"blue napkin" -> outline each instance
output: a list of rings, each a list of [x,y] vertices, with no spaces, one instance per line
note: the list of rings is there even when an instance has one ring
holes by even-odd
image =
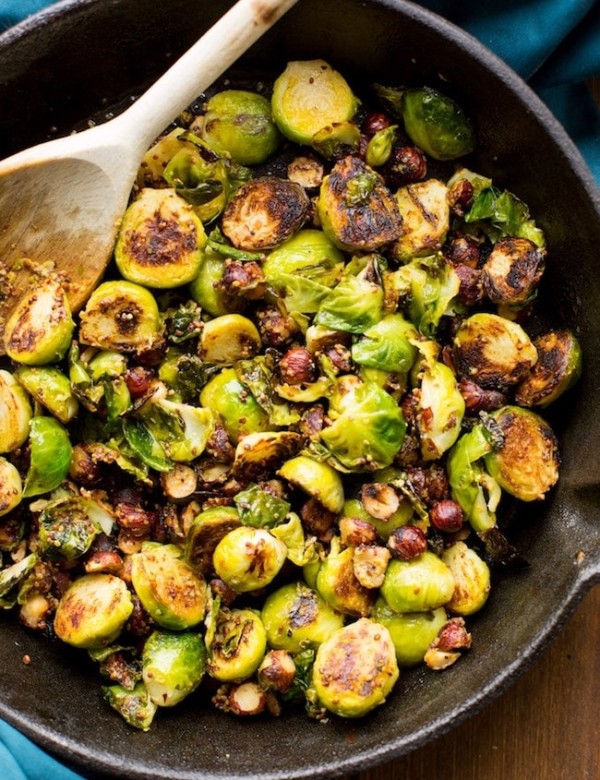
[[[600,183],[600,112],[593,101],[585,81],[593,76],[600,76],[600,4],[594,0],[460,0],[426,0],[420,4],[438,13],[468,31],[499,56],[531,84],[561,122],[579,148],[596,178]],[[9,725],[0,721],[0,775],[3,780],[82,780],[79,776],[60,764]],[[47,0],[0,0],[0,32],[51,3]]]

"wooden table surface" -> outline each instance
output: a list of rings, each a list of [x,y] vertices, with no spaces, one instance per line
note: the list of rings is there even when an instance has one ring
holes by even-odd
[[[439,739],[392,762],[354,776],[350,780],[600,780],[600,586],[595,586],[583,600],[563,631],[514,685],[484,710]]]

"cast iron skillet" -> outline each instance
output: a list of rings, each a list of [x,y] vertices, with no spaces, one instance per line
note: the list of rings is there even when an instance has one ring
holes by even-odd
[[[303,0],[254,48],[245,61],[248,72],[281,72],[287,59],[323,57],[351,77],[401,83],[442,83],[477,119],[480,147],[472,164],[521,196],[529,205],[548,237],[549,259],[545,290],[555,323],[575,328],[584,348],[585,370],[581,383],[554,409],[552,420],[561,441],[563,461],[560,485],[543,505],[521,507],[511,534],[531,566],[509,577],[501,577],[486,608],[471,622],[475,647],[452,669],[441,674],[418,670],[403,673],[396,693],[386,705],[361,722],[312,723],[302,713],[249,722],[226,717],[195,701],[161,713],[147,735],[132,730],[101,701],[96,674],[67,650],[19,628],[8,617],[0,622],[0,714],[38,742],[87,773],[98,772],[132,778],[208,779],[217,778],[308,778],[357,771],[413,749],[452,727],[505,689],[559,630],[589,587],[600,579],[600,412],[598,408],[600,368],[600,277],[597,260],[600,243],[600,194],[573,144],[543,105],[513,72],[469,36],[419,7],[399,0]],[[146,84],[232,4],[229,0],[169,0],[66,0],[0,37],[0,153],[4,155],[49,136],[65,132]],[[21,663],[24,653],[31,655],[31,666]]]

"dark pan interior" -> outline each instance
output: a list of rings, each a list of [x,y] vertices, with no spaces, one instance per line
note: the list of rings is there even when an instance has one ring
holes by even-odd
[[[147,735],[131,730],[101,700],[96,674],[76,655],[16,626],[9,616],[0,618],[0,715],[81,770],[131,778],[309,778],[357,770],[403,753],[447,730],[505,688],[556,633],[587,588],[600,577],[600,460],[595,455],[600,436],[598,385],[600,374],[600,278],[597,259],[600,242],[600,195],[572,143],[543,106],[516,76],[472,39],[417,6],[397,0],[303,0],[243,60],[247,73],[279,73],[288,59],[322,57],[351,77],[386,82],[443,84],[476,118],[480,145],[473,166],[523,197],[547,235],[550,250],[545,293],[555,323],[574,327],[582,342],[586,368],[580,385],[551,412],[563,453],[562,480],[544,505],[525,505],[516,516],[511,535],[531,565],[517,574],[501,578],[485,610],[471,622],[475,646],[458,665],[445,673],[406,671],[389,703],[364,721],[317,724],[300,713],[249,722],[222,716],[195,699],[161,715]],[[103,112],[157,77],[179,53],[232,4],[226,1],[170,0],[68,0],[0,37],[1,156],[65,131]],[[31,666],[21,663],[23,654],[31,655]]]

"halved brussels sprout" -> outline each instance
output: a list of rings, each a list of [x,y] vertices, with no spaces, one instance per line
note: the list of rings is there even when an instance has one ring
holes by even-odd
[[[206,650],[202,639],[198,633],[173,633],[155,630],[145,641],[142,656],[142,670],[143,680],[151,700],[158,706],[171,707],[178,704],[198,687],[204,675],[206,664]]]
[[[423,659],[430,645],[434,641],[447,619],[446,610],[442,607],[424,612],[402,613],[394,612],[386,603],[384,599],[379,597],[373,609],[372,619],[384,625],[388,630],[395,648],[396,656],[399,666],[410,666],[420,663]]]
[[[151,700],[143,682],[138,682],[132,690],[119,685],[102,686],[103,696],[110,706],[118,712],[128,724],[143,731],[148,731],[158,707]]]
[[[515,398],[518,405],[527,407],[534,406],[546,407],[574,385],[580,377],[582,369],[582,352],[578,340],[570,330],[558,330],[546,333],[534,339],[533,344],[537,351],[538,360],[529,373],[517,388]]]
[[[454,593],[446,605],[450,611],[462,616],[469,615],[481,609],[487,600],[490,590],[490,571],[488,566],[474,550],[461,541],[457,541],[445,548],[441,557],[452,573],[455,583]]]
[[[391,372],[406,372],[410,370],[417,355],[417,349],[411,342],[416,336],[414,325],[406,320],[401,314],[390,314],[368,329],[363,334],[352,346],[352,359],[359,365]]]
[[[318,647],[313,670],[312,683],[322,705],[337,715],[348,718],[361,717],[383,703],[394,687],[399,675],[394,646],[387,627],[366,618],[362,618],[338,631]]]
[[[288,239],[300,229],[308,217],[310,208],[310,200],[301,186],[290,181],[271,176],[264,176],[245,183],[237,191],[227,206],[222,217],[222,231],[235,247],[243,250],[258,251],[276,247]]]
[[[545,265],[546,251],[527,238],[508,236],[497,241],[482,269],[483,286],[487,297],[495,304],[522,305],[530,300],[538,283],[542,276]]]
[[[522,327],[516,323],[494,314],[486,313],[476,313],[462,322],[454,338],[454,362],[456,371],[460,377],[475,380],[481,387],[493,389],[506,389],[522,380],[537,361],[537,350]]]
[[[269,646],[295,654],[310,647],[316,647],[331,636],[333,632],[344,626],[344,617],[327,604],[318,593],[301,582],[293,582],[283,586],[268,596],[264,603],[261,614],[262,620],[265,627]]]
[[[472,124],[460,106],[451,98],[430,87],[421,87],[405,90],[402,100],[402,115],[406,131],[412,141],[434,159],[441,160],[451,160],[465,155],[473,151],[475,140]]]
[[[244,593],[257,590],[269,584],[278,574],[286,560],[287,548],[285,544],[276,538],[265,529],[243,526],[234,529],[224,536],[216,546],[213,556],[213,563],[216,573],[230,588],[239,593]]]
[[[20,474],[16,467],[4,457],[0,457],[0,517],[7,514],[20,504],[22,497],[22,482]]]
[[[358,101],[343,76],[322,60],[290,61],[285,70],[275,81],[273,90],[272,103],[273,116],[280,130],[287,138],[298,143],[307,145],[311,143],[314,135],[325,126],[352,119],[358,107]]]
[[[38,537],[41,550],[46,558],[71,563],[88,551],[95,538],[101,532],[102,528],[97,519],[97,512],[101,509],[91,501],[77,496],[73,496],[49,502],[40,513]]]
[[[212,561],[215,548],[220,541],[231,531],[240,526],[239,512],[235,507],[215,506],[205,510],[195,517],[187,533],[184,551],[184,559],[202,575],[207,577],[213,573],[214,569]]]
[[[337,246],[348,251],[372,251],[397,239],[401,231],[401,219],[396,201],[386,186],[381,176],[358,157],[348,156],[336,163],[329,175],[324,178],[317,203],[317,211],[324,232]]]
[[[335,160],[358,151],[360,143],[361,135],[359,127],[352,121],[346,121],[344,122],[335,122],[322,128],[314,134],[311,143],[313,149],[326,159]]]
[[[402,411],[392,397],[374,382],[368,381],[359,384],[347,392],[337,405],[332,397],[330,404],[330,415],[333,422],[321,431],[321,439],[331,454],[345,469],[356,470],[374,470],[390,465],[403,443],[406,430],[406,425]]]
[[[559,474],[559,457],[557,440],[550,426],[540,416],[529,410],[514,406],[506,406],[490,414],[501,429],[504,438],[502,446],[485,455],[485,464],[492,477],[508,492],[523,501],[541,500],[548,490],[556,484]]]
[[[68,350],[75,325],[71,315],[70,305],[65,291],[59,282],[51,278],[47,278],[40,281],[35,288],[21,299],[7,320],[4,330],[4,344],[7,355],[16,362],[28,365],[43,365],[61,360]]]
[[[192,281],[198,272],[201,262],[201,252],[207,240],[203,225],[191,206],[172,189],[165,188],[159,189],[145,188],[126,211],[121,225],[115,249],[115,261],[122,276],[130,282],[155,288],[168,288],[177,287]]]
[[[281,139],[272,117],[270,101],[262,95],[244,90],[224,90],[214,95],[208,100],[201,131],[201,137],[213,148],[222,153],[228,153],[234,161],[243,165],[255,165],[265,162],[277,149]]]
[[[389,607],[397,613],[418,612],[433,610],[445,605],[453,596],[455,585],[455,580],[449,567],[436,555],[428,550],[408,561],[392,559],[388,565],[381,593]]]
[[[302,439],[301,435],[292,431],[268,431],[250,434],[241,438],[236,448],[233,470],[234,474],[241,475],[247,480],[264,476],[275,471],[279,464],[295,455],[302,444]]]
[[[72,452],[72,446],[66,429],[53,417],[31,417],[29,438],[30,448],[30,464],[25,480],[23,492],[23,497],[29,497],[46,493],[58,487],[67,476],[71,464]]]
[[[103,349],[113,349],[118,351],[139,353],[152,349],[158,342],[161,335],[161,321],[157,303],[151,292],[139,285],[128,281],[118,280],[101,283],[91,295],[84,310],[81,314],[81,325],[79,334],[80,342]]]
[[[239,314],[226,314],[215,318],[205,323],[200,340],[200,354],[205,362],[217,365],[230,365],[239,360],[251,358],[260,351],[262,344],[259,332],[251,320]]]
[[[20,366],[14,371],[14,376],[33,398],[44,407],[61,422],[65,424],[71,421],[77,413],[79,405],[68,378],[57,368],[49,366],[32,367]]]
[[[432,179],[408,185],[397,191],[396,198],[398,209],[402,219],[402,224],[399,238],[394,244],[392,250],[393,256],[400,261],[407,261],[416,256],[428,255],[440,249],[447,235],[450,219],[448,192],[447,186],[437,179]]]
[[[179,630],[191,627],[200,623],[204,617],[206,609],[207,586],[205,582],[182,557],[182,550],[172,544],[145,543],[140,552],[133,555],[131,561],[131,578],[134,589],[144,607],[159,626],[173,630]]]
[[[210,676],[222,682],[237,682],[252,676],[264,658],[267,646],[266,632],[259,615],[252,609],[240,609],[228,610],[224,609],[219,612],[215,633],[210,645],[207,669]]]
[[[354,548],[348,547],[340,549],[339,537],[334,537],[331,542],[330,551],[319,567],[316,579],[316,590],[331,608],[346,615],[357,617],[369,616],[376,597],[376,591],[363,586],[356,577],[354,570]]]
[[[222,280],[226,259],[208,247],[201,254],[201,260],[199,270],[195,277],[190,283],[189,289],[192,297],[204,310],[214,318],[228,313],[229,309],[223,290],[219,287],[219,282]]]
[[[32,413],[31,405],[27,394],[11,373],[4,369],[0,369],[0,452],[5,453],[14,451],[24,444],[29,434],[29,426]]]
[[[315,499],[329,511],[337,513],[342,509],[344,502],[344,491],[342,479],[339,474],[329,465],[304,455],[299,455],[283,464],[277,473],[293,485],[299,488]]]
[[[202,390],[200,396],[201,405],[211,410],[222,422],[231,440],[236,443],[244,436],[261,431],[267,431],[270,427],[269,417],[246,387],[239,380],[234,368],[225,368],[208,382]]]
[[[107,646],[117,638],[133,610],[133,602],[127,586],[123,580],[111,574],[94,573],[84,575],[73,581],[60,600],[54,617],[54,629],[57,636],[63,641],[76,647],[85,648],[95,648]]]

